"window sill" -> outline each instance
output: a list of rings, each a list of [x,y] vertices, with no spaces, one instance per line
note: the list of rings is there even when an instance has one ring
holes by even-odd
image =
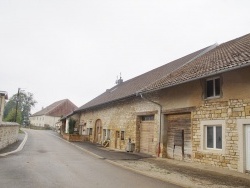
[[[215,149],[205,148],[207,149],[203,149],[201,152],[212,154],[224,154],[224,153],[223,149]]]
[[[203,99],[205,100],[218,99],[222,97],[220,96],[212,96],[214,97],[209,97]]]

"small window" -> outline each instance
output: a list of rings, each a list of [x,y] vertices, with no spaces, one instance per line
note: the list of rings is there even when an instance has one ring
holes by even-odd
[[[206,98],[219,97],[221,92],[221,85],[220,78],[218,77],[214,77],[216,78],[211,78],[206,80]]]
[[[206,128],[206,147],[209,149],[222,149],[222,126],[217,125],[215,126],[208,126],[204,127]]]
[[[116,137],[119,138],[120,138],[120,132],[118,131],[116,131]]]
[[[88,135],[92,135],[92,128],[90,128],[89,127],[88,132],[89,130]]]
[[[121,140],[124,140],[125,138],[125,131],[121,131]]]
[[[147,116],[142,116],[141,119],[143,121],[153,121],[154,119],[154,115],[149,115]]]

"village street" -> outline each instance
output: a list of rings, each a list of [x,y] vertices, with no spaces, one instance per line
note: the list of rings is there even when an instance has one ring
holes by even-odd
[[[93,156],[88,153],[77,148],[53,135],[50,131],[39,131],[27,129],[28,139],[22,151],[17,153],[0,158],[0,182],[1,188],[30,187],[79,187],[107,187],[111,188],[120,187],[118,188],[127,187],[156,187],[158,188],[163,187],[176,188],[177,186],[155,179],[150,178],[116,166],[102,159]]]

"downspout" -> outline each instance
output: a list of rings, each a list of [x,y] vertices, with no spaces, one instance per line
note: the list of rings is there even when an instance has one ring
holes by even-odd
[[[141,94],[143,93],[140,93],[141,98],[146,100],[150,102],[159,106],[160,107],[159,120],[159,135],[158,148],[158,152],[157,156],[159,157],[160,156],[161,146],[160,148],[161,140],[161,134],[162,120],[161,113],[162,115],[162,105],[156,102],[146,98]]]

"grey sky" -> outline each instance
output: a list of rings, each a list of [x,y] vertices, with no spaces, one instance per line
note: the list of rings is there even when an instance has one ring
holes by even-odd
[[[114,85],[117,76],[121,73],[125,81],[185,55],[215,43],[222,43],[246,34],[250,32],[250,15],[249,10],[250,0],[142,0],[0,0],[0,90],[7,91],[10,97],[17,92],[19,87],[33,94],[38,103],[32,112],[38,111],[56,101],[67,98],[79,107]]]

